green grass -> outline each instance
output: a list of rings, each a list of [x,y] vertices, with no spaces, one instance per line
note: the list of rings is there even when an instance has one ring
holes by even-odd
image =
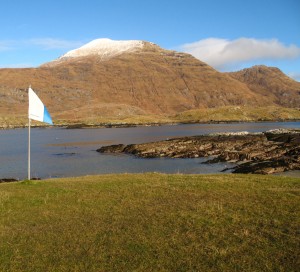
[[[297,271],[300,266],[299,220],[300,178],[251,175],[176,175],[154,174],[124,174],[122,175],[108,175],[0,184],[0,271]]]

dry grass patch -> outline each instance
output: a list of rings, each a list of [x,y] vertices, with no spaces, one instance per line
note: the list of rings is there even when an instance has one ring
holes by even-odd
[[[223,107],[204,109],[198,109],[186,111],[179,113],[174,117],[177,121],[188,122],[200,122],[223,121],[227,122],[234,121],[251,121],[249,122],[258,121],[267,121],[290,120],[300,120],[300,110],[296,108],[287,108],[270,106],[266,107],[258,107],[236,106],[226,106],[228,107]]]

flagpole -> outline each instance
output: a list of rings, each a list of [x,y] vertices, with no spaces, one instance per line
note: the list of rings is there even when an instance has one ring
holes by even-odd
[[[28,180],[32,179],[31,178],[30,171],[30,167],[31,161],[30,163],[31,158],[30,157],[31,149],[30,142],[31,144],[31,139],[30,135],[31,137],[30,133],[31,121],[29,114],[29,109],[28,111]],[[31,84],[28,89],[28,93],[29,92],[29,88],[31,88]],[[28,96],[29,98],[29,93]]]
[[[30,132],[31,120],[32,119],[28,118],[28,179],[29,181],[31,177],[30,176],[30,141],[31,143],[30,136]]]

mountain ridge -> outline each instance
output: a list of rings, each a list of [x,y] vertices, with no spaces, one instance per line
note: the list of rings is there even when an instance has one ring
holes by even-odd
[[[300,103],[300,83],[292,79],[282,72],[279,68],[275,67],[270,67],[263,65],[257,65],[250,68],[246,68],[240,71],[228,73],[232,77],[246,84],[252,90],[264,96],[269,96],[270,102],[286,107],[299,107]]]
[[[278,71],[270,68],[261,69],[256,68],[229,73],[220,73],[205,63],[188,54],[164,49],[152,43],[143,41],[134,41],[144,45],[140,47],[126,47],[129,49],[120,53],[121,50],[107,58],[103,58],[101,54],[89,54],[83,56],[79,54],[75,57],[64,57],[68,52],[59,59],[44,64],[37,68],[0,69],[0,94],[2,101],[0,108],[0,115],[4,116],[9,113],[11,108],[16,108],[15,115],[27,113],[26,88],[31,84],[33,89],[37,92],[55,119],[75,120],[79,118],[85,119],[110,118],[116,117],[125,118],[129,116],[158,114],[166,116],[190,110],[231,106],[251,106],[255,107],[268,105],[272,106],[296,108],[299,102],[300,83],[294,81]]]

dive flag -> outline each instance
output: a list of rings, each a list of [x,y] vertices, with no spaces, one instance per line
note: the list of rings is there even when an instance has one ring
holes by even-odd
[[[42,102],[32,89],[29,86],[29,93],[28,91],[29,97],[29,105],[28,118],[53,125],[53,123],[50,115],[46,108]]]

